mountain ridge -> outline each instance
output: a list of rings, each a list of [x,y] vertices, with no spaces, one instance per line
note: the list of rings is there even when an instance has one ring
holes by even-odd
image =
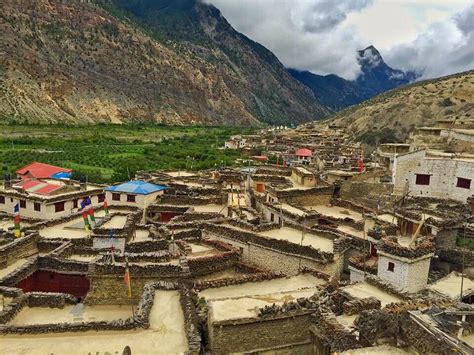
[[[42,122],[113,122],[146,121],[170,124],[215,124],[242,125],[266,123],[275,124],[298,123],[326,117],[331,111],[319,103],[309,89],[292,78],[273,53],[234,30],[215,7],[193,0],[140,0],[122,1],[116,0],[78,1],[40,0],[30,3],[7,0],[0,4],[2,20],[0,24],[0,50],[7,55],[0,57],[0,118],[9,121]],[[147,13],[150,6],[166,5],[168,22],[160,26],[129,12],[123,4],[142,6],[143,13]]]
[[[388,90],[408,84],[417,79],[419,75],[411,71],[406,72],[392,68],[385,63],[379,52],[374,46],[371,45],[361,50],[357,51],[357,61],[360,66],[361,72],[355,80],[347,80],[334,74],[324,75],[315,74],[308,71],[299,71],[295,69],[289,69],[290,74],[296,79],[300,81],[311,89],[320,102],[337,111],[346,107],[359,103]]]
[[[321,122],[323,124],[330,123],[342,126],[352,133],[355,141],[361,141],[373,146],[379,143],[402,142],[406,140],[413,129],[418,126],[431,126],[436,124],[438,120],[454,121],[474,118],[474,70],[471,70],[438,78],[419,81],[387,91],[361,103],[346,108],[330,116]]]

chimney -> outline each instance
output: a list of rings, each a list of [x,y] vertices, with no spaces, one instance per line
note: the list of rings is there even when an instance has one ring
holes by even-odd
[[[5,190],[10,189],[12,188],[11,175],[9,174],[5,174],[4,177],[4,186]]]
[[[79,181],[80,183],[80,190],[82,191],[86,191],[87,189],[87,182],[86,177],[81,177]]]

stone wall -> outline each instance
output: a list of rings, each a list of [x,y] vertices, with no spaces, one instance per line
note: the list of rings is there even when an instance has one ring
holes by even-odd
[[[24,237],[18,238],[7,244],[0,247],[0,269],[5,268],[13,263],[19,259],[30,256],[38,252],[37,244],[40,237],[38,233],[30,233]]]
[[[236,320],[220,322],[214,322],[210,320],[208,325],[209,329],[210,350],[212,354],[227,354],[237,352],[246,352],[258,349],[261,350],[265,349],[269,350],[292,344],[310,343],[310,337],[309,328],[312,322],[311,314],[313,310],[305,310],[276,315],[266,318]]]
[[[343,303],[342,307],[345,314],[349,315],[353,315],[358,314],[364,310],[377,309],[381,309],[381,304],[380,300],[379,300],[374,297],[367,297],[369,298],[351,300]]]

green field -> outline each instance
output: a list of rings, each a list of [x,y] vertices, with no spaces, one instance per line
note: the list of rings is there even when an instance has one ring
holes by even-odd
[[[19,168],[35,161],[53,164],[74,170],[73,178],[86,176],[89,182],[109,183],[127,180],[129,175],[133,177],[137,170],[177,169],[200,170],[222,165],[232,165],[240,155],[239,151],[218,149],[230,135],[251,133],[253,128],[246,129],[227,127],[189,127],[150,125],[125,125],[100,124],[96,125],[71,126],[59,125],[0,125],[0,162],[3,174],[12,173]]]

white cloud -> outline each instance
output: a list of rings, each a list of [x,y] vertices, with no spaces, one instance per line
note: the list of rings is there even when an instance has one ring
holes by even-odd
[[[437,76],[468,69],[474,56],[473,35],[474,17],[466,8],[473,0],[262,0],[203,0],[215,5],[236,29],[273,51],[286,66],[322,74],[334,73],[351,80],[356,78],[360,71],[356,58],[356,51],[372,44],[379,49],[387,63],[396,68],[422,70],[426,76]]]

